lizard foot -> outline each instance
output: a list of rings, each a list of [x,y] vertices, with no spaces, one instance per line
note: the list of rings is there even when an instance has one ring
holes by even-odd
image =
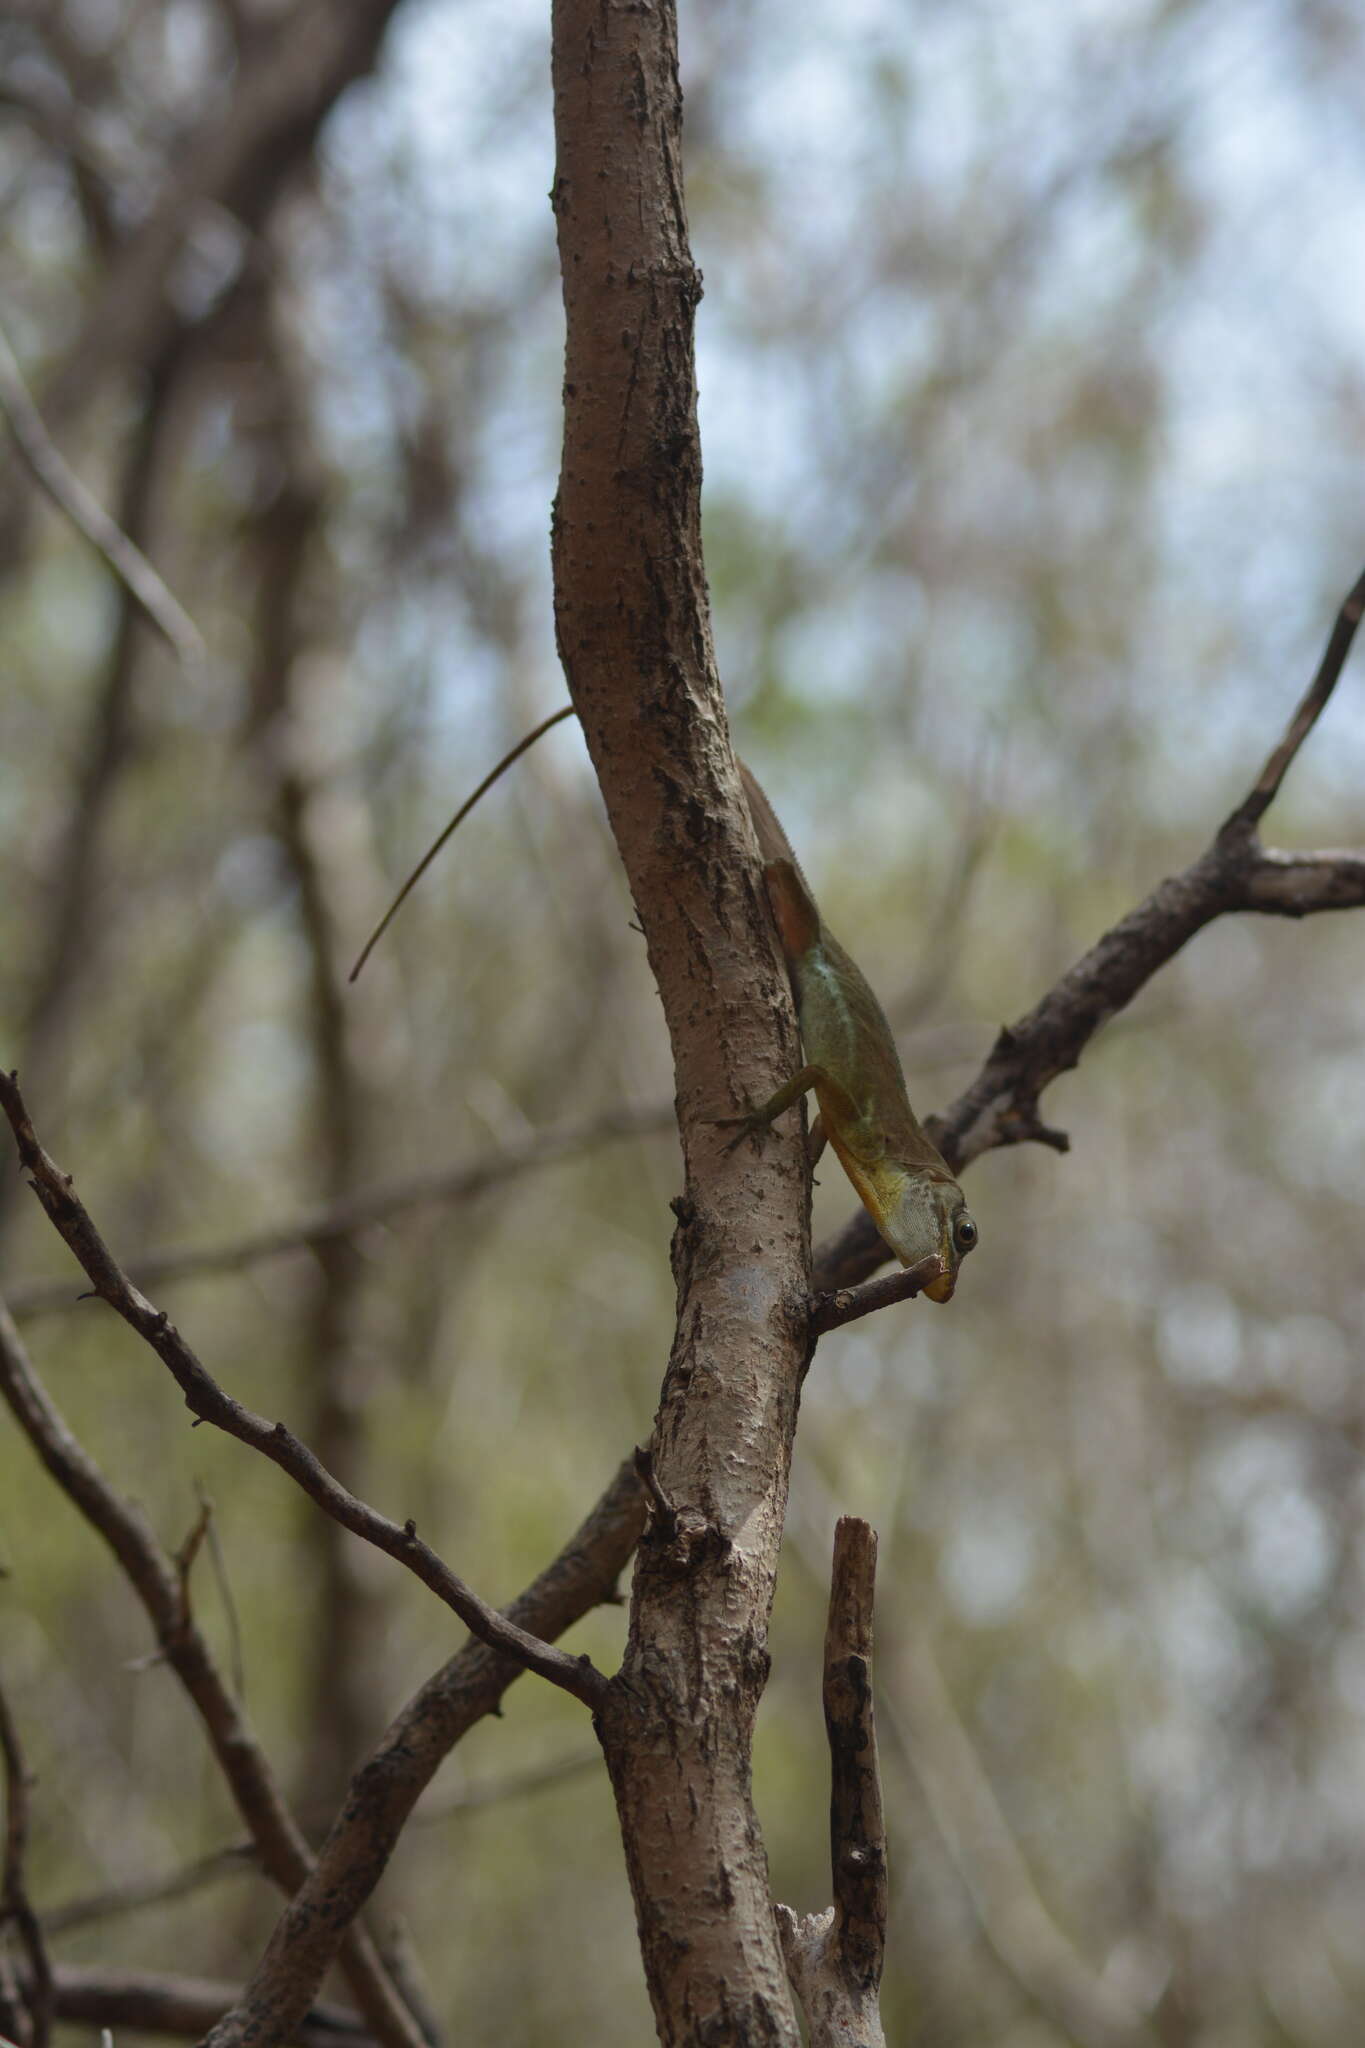
[[[726,1146],[727,1151],[733,1151],[746,1136],[760,1138],[769,1127],[768,1120],[759,1113],[751,1110],[741,1115],[702,1119],[708,1124],[717,1128],[733,1128],[735,1133]]]

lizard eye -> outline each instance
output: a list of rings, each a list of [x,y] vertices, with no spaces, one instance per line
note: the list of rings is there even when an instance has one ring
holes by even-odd
[[[964,1254],[974,1247],[978,1240],[978,1229],[973,1219],[964,1211],[957,1217],[954,1227],[954,1239],[956,1248],[960,1254]]]

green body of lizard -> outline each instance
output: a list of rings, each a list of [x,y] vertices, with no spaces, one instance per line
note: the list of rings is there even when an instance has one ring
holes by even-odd
[[[885,1014],[860,968],[826,929],[787,837],[760,786],[741,762],[741,774],[765,867],[767,889],[792,982],[806,1065],[764,1104],[740,1118],[718,1120],[740,1125],[741,1133],[762,1128],[813,1088],[826,1135],[885,1242],[906,1267],[936,1255],[942,1272],[923,1289],[937,1303],[952,1298],[961,1260],[978,1240],[959,1185],[911,1109],[898,1053]]]

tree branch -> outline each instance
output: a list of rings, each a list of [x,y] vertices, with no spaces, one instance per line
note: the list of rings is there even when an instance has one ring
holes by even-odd
[[[885,2048],[878,1998],[883,1968],[888,1904],[885,1833],[871,1684],[872,1628],[877,1539],[867,1522],[844,1516],[836,1525],[824,1662],[824,1712],[831,1759],[830,1851],[834,1906],[824,1913],[800,1919],[786,1907],[777,1908],[787,1966],[805,2012],[812,2048]]]
[[[473,1592],[416,1533],[415,1523],[397,1524],[353,1496],[281,1422],[273,1424],[244,1407],[220,1388],[166,1315],[130,1284],[75,1192],[72,1177],[59,1169],[38,1142],[15,1076],[0,1074],[0,1102],[12,1126],[22,1163],[49,1218],[77,1258],[95,1290],[161,1358],[180,1387],[191,1410],[279,1465],[315,1502],[347,1528],[405,1566],[456,1613],[477,1636],[595,1709],[603,1698],[607,1682],[587,1658],[571,1658],[504,1619]]]
[[[814,1337],[844,1326],[880,1309],[917,1296],[928,1283],[942,1275],[943,1267],[937,1256],[930,1256],[912,1267],[865,1283],[855,1288],[818,1293],[812,1298],[809,1323],[810,1334]]]
[[[47,1938],[122,1918],[157,1905],[190,1897],[228,1877],[260,1878],[261,1866],[257,1846],[247,1837],[157,1874],[123,1880],[115,1887],[81,1895],[42,1913],[41,1928]],[[448,1825],[464,1815],[528,1797],[568,1779],[602,1769],[601,1751],[595,1744],[500,1778],[470,1785],[442,1800],[429,1802],[411,1821],[412,1827],[426,1829]],[[316,1822],[319,1834],[327,1825],[325,1816]]]
[[[977,1079],[928,1127],[955,1172],[992,1148],[1032,1141],[1067,1150],[1067,1134],[1043,1124],[1039,1114],[1040,1095],[1060,1074],[1075,1067],[1089,1042],[1199,930],[1226,913],[1249,912],[1298,918],[1323,911],[1365,908],[1365,853],[1359,851],[1290,853],[1262,848],[1255,829],[1327,702],[1339,678],[1365,605],[1364,575],[1342,605],[1316,676],[1249,792],[1224,821],[1203,853],[1182,872],[1165,880],[1097,941],[1025,1016],[1002,1029]],[[848,1287],[875,1271],[890,1255],[862,1210],[816,1252],[816,1284],[824,1290]]]
[[[760,1160],[729,1152],[707,1119],[730,1093],[762,1101],[796,1066],[795,1026],[728,737],[711,633],[700,534],[701,469],[694,367],[694,314],[701,283],[688,245],[674,0],[555,0],[551,21],[557,167],[553,190],[566,315],[564,447],[551,538],[558,647],[648,947],[672,1048],[686,1178],[673,1250],[679,1314],[650,1452],[662,1494],[677,1510],[678,1534],[651,1533],[640,1546],[624,1664],[599,1714],[657,2026],[663,2039],[797,2048],[799,2029],[779,1946],[751,1780],[752,1732],[768,1666],[767,1637],[802,1374],[807,1361],[808,1179],[799,1131],[776,1132]]]
[[[1279,742],[1269,755],[1252,789],[1224,822],[1219,837],[1236,838],[1253,832],[1279,791],[1286,774],[1331,697],[1350,651],[1365,605],[1365,573],[1361,575],[1341,605],[1318,669]]]

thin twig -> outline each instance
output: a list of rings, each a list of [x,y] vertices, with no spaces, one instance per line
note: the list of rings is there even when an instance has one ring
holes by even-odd
[[[1288,770],[1331,697],[1348,656],[1365,607],[1365,573],[1361,574],[1340,608],[1316,674],[1276,747],[1272,750],[1251,790],[1225,821],[1219,836],[1224,838],[1253,831],[1277,795]]]
[[[944,1269],[937,1255],[930,1255],[913,1266],[854,1287],[818,1293],[811,1300],[809,1327],[813,1337],[846,1325],[880,1309],[916,1296],[932,1281],[941,1277]]]
[[[214,1245],[154,1249],[129,1259],[129,1273],[137,1285],[230,1272],[285,1254],[345,1239],[408,1209],[472,1199],[521,1174],[580,1156],[603,1144],[676,1130],[674,1112],[662,1107],[614,1112],[584,1123],[539,1132],[493,1155],[380,1185],[343,1200],[310,1209],[277,1226]],[[68,1282],[41,1280],[17,1283],[8,1291],[11,1310],[20,1320],[73,1307],[76,1299]]]
[[[57,1166],[38,1141],[15,1075],[0,1075],[0,1103],[11,1123],[22,1163],[46,1213],[83,1268],[94,1289],[160,1357],[180,1387],[191,1411],[278,1464],[320,1507],[347,1528],[405,1566],[459,1616],[476,1636],[595,1709],[604,1699],[608,1682],[587,1657],[571,1657],[509,1622],[488,1605],[417,1535],[414,1521],[399,1525],[352,1495],[283,1423],[271,1423],[238,1403],[219,1386],[172,1323],[128,1280],[75,1192],[72,1177]]]
[[[28,1897],[25,1870],[29,1825],[29,1792],[31,1784],[17,1730],[4,1690],[0,1687],[0,1741],[5,1789],[5,1830],[2,1877],[0,1881],[0,1924],[9,1919],[15,1926],[28,1963],[28,1975],[25,1991],[29,2023],[29,2048],[47,2048],[53,2014],[53,1982],[42,1929]]]
[[[5,332],[0,328],[0,404],[18,448],[38,484],[95,549],[186,668],[196,677],[202,674],[206,660],[206,647],[200,632],[151,563],[67,465],[49,435],[25,383]]]

